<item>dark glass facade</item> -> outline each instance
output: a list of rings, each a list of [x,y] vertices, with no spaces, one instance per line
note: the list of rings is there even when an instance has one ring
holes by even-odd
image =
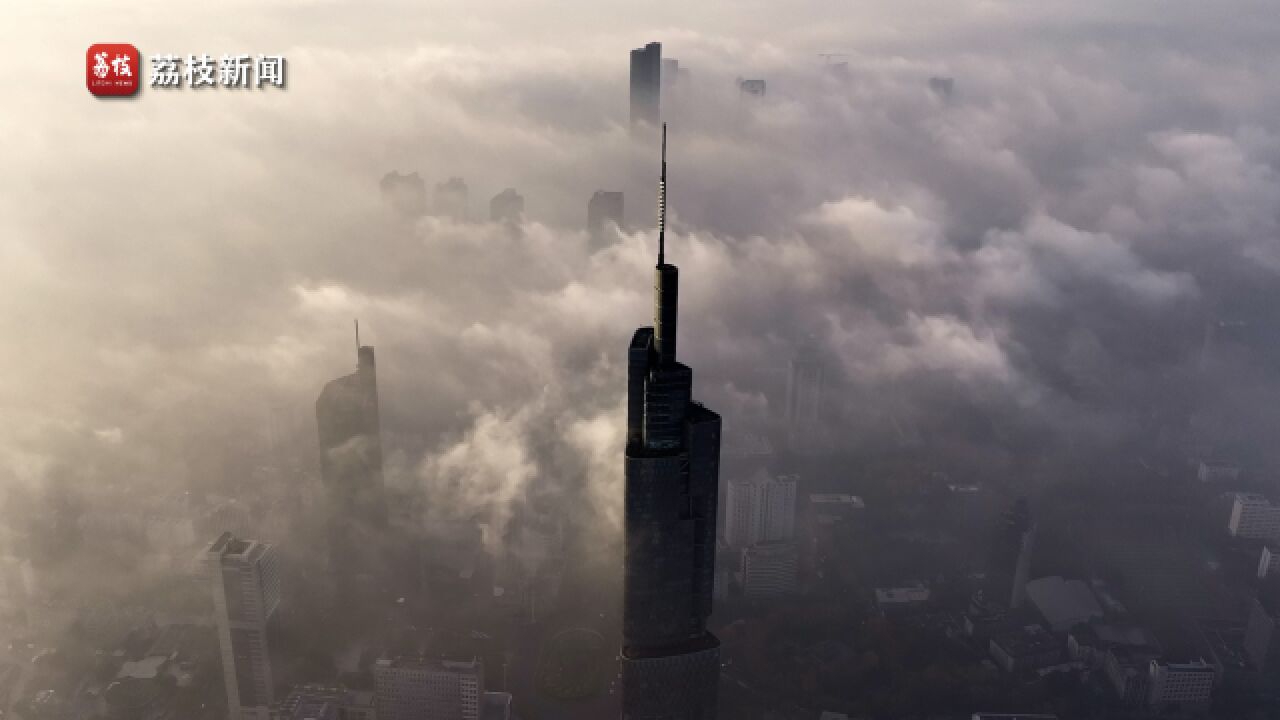
[[[637,329],[628,350],[628,439],[625,462],[625,574],[622,667],[624,720],[711,720],[715,717],[719,666],[719,642],[705,627],[712,608],[721,420],[717,414],[691,400],[692,370],[675,359],[678,270],[662,262],[656,267],[654,326]]]
[[[633,127],[643,124],[656,129],[661,120],[660,102],[661,92],[661,43],[651,42],[642,48],[632,49],[630,57],[630,119]]]

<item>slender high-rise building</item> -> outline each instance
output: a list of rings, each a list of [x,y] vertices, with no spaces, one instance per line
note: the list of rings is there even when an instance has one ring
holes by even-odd
[[[222,534],[207,552],[208,570],[212,585],[215,613],[230,720],[270,720],[270,707],[273,703],[273,681],[268,652],[267,627],[280,601],[279,574],[274,550],[270,544],[239,539],[228,532]]]
[[[588,204],[587,225],[589,236],[590,250],[593,252],[606,246],[617,239],[617,231],[623,224],[624,192],[597,190],[592,196]]]
[[[716,517],[721,417],[691,399],[692,369],[676,360],[678,269],[665,262],[665,126],[659,191],[659,249],[655,277],[654,326],[637,328],[628,351],[628,420],[625,459],[625,558],[622,666],[622,719],[627,720],[714,720],[719,674],[719,641],[705,627],[712,608],[716,543]]]
[[[633,129],[644,123],[655,130],[661,121],[662,47],[660,42],[650,42],[642,48],[632,49],[630,57],[630,121]]]
[[[329,561],[340,588],[356,582],[355,577],[372,573],[368,559],[387,521],[387,506],[384,490],[374,347],[358,346],[358,366],[356,372],[333,380],[325,386],[315,405],[321,457],[320,468],[328,506]]]
[[[806,449],[819,437],[822,426],[823,405],[827,397],[825,365],[811,348],[806,348],[790,361],[788,367],[785,414],[789,443],[793,449]]]

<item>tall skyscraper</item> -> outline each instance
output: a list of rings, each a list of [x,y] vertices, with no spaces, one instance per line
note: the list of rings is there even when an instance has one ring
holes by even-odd
[[[817,436],[822,424],[823,403],[827,394],[825,365],[812,349],[805,349],[789,362],[785,413],[789,442],[794,449],[803,449],[809,446]]]
[[[513,224],[517,224],[522,220],[524,211],[524,199],[514,188],[507,188],[490,200],[490,221],[495,222],[503,222]]]
[[[267,627],[280,601],[280,586],[276,555],[271,545],[256,541],[238,539],[229,532],[222,534],[207,552],[209,573],[212,585],[215,613],[230,720],[270,720],[270,707],[273,702],[273,682],[268,651]]]
[[[680,79],[680,67],[678,58],[664,58],[661,62],[661,87],[665,90],[674,85]]]
[[[434,213],[438,216],[446,217],[460,222],[468,219],[468,189],[464,179],[457,177],[452,177],[448,181],[436,184],[434,198]]]
[[[720,641],[705,628],[712,609],[716,530],[715,526],[721,417],[691,399],[692,369],[677,361],[678,268],[665,262],[665,131],[664,127],[659,204],[659,249],[655,275],[654,326],[637,328],[628,350],[628,420],[625,456],[625,552],[622,667],[622,719],[627,720],[712,720],[716,715]]]
[[[1030,570],[1036,535],[1036,529],[1033,524],[1023,532],[1019,545],[1019,549],[1010,592],[1010,608],[1015,609],[1021,608],[1025,602],[1027,595],[1027,587],[1030,577]]]
[[[624,200],[624,192],[614,191],[597,190],[592,196],[588,205],[587,226],[590,238],[590,248],[593,252],[608,245],[617,236],[611,234],[610,225],[621,228],[623,222]]]
[[[315,405],[321,455],[320,470],[327,497],[330,565],[336,576],[352,576],[372,572],[366,557],[377,539],[374,534],[386,525],[387,511],[384,488],[374,347],[358,345],[357,372],[333,380],[325,386]]]
[[[1011,608],[1020,608],[1026,600],[1026,587],[1030,577],[1031,562],[1035,543],[1035,528],[1029,502],[1026,497],[1019,497],[1008,512],[1004,513],[996,538],[995,567],[989,575],[995,584],[994,590],[1005,593]]]
[[[630,57],[630,120],[632,128],[637,129],[644,123],[656,130],[661,121],[661,96],[662,50],[661,43],[651,42],[642,48],[632,49]]]
[[[406,217],[416,218],[425,214],[428,208],[427,195],[425,183],[417,172],[403,174],[393,171],[386,174],[380,181],[380,188],[384,198],[394,210]]]

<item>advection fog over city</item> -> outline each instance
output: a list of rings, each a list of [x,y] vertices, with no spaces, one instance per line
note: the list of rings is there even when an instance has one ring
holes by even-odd
[[[1268,2],[927,2],[381,3],[237,0],[185,9],[158,3],[43,3],[2,8],[0,207],[0,717],[295,720],[299,718],[966,718],[999,712],[1062,718],[1185,716],[1264,718],[1276,713],[1280,453],[1280,126],[1280,16]],[[152,56],[279,54],[288,76],[281,88],[151,87]],[[85,47],[118,40],[139,48],[141,89],[133,98],[93,98],[82,85]],[[665,226],[659,256],[662,125],[666,126]],[[413,685],[418,670],[444,684]]]

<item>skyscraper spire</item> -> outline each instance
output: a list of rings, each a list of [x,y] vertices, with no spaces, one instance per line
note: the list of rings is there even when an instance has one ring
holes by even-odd
[[[692,369],[677,360],[679,270],[665,261],[666,181],[666,129],[664,124],[658,207],[659,253],[654,275],[654,325],[637,329],[628,348],[628,406],[624,477],[625,534],[622,671],[622,720],[714,720],[717,716],[717,692],[720,671],[719,642],[706,628],[713,598],[721,420],[718,414],[692,400]]]
[[[659,241],[658,266],[661,267],[664,263],[666,207],[666,161],[667,127],[665,121],[662,125],[661,168],[658,195],[658,219]]]
[[[658,214],[659,248],[657,265],[655,270],[654,347],[658,354],[660,364],[674,363],[676,359],[678,300],[678,268],[665,263],[665,231],[667,202],[666,193],[666,126],[664,122],[662,140],[662,156],[658,197]]]

